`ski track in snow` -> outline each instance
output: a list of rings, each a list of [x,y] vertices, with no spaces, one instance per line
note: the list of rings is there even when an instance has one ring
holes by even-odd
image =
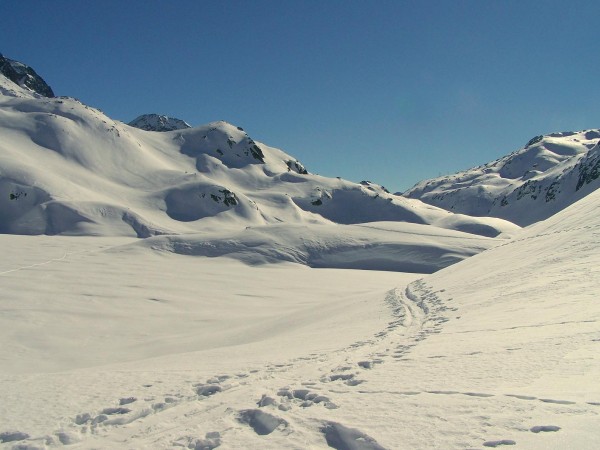
[[[62,257],[53,259],[40,263],[33,264],[28,266],[25,266],[1,272],[0,271],[0,276],[2,275],[28,269],[45,265],[55,262],[61,261],[66,259],[68,255],[66,252]]]
[[[305,428],[321,436],[322,444],[339,450],[387,448],[365,432],[332,419],[327,413],[345,407],[347,396],[351,403],[356,396],[384,395],[390,398],[430,397],[434,403],[436,397],[461,397],[463,403],[477,407],[477,403],[495,398],[509,404],[537,402],[557,408],[597,409],[600,404],[578,402],[565,399],[539,398],[522,393],[495,393],[454,390],[442,384],[437,390],[415,391],[369,389],[368,377],[386,366],[397,365],[394,371],[401,371],[402,362],[410,359],[411,353],[421,342],[444,331],[444,325],[455,308],[421,279],[409,284],[404,291],[397,289],[390,290],[385,299],[392,319],[385,328],[366,340],[358,341],[338,351],[313,354],[278,363],[272,363],[263,368],[228,374],[216,374],[207,380],[190,383],[178,392],[169,390],[159,395],[156,391],[145,398],[121,397],[100,411],[82,411],[48,437],[37,438],[20,431],[0,432],[0,443],[18,444],[12,448],[26,449],[42,448],[46,445],[71,445],[75,448],[96,448],[96,442],[112,442],[113,448],[130,448],[142,435],[147,445],[154,448],[180,447],[198,449],[228,448],[228,436],[232,433],[244,433],[239,428],[246,428],[259,437],[276,433],[285,436]],[[207,423],[215,423],[214,417],[216,411],[230,419],[223,427],[206,428],[198,435],[189,431]],[[501,439],[480,441],[485,448],[517,444],[511,435]],[[562,427],[544,424],[531,427],[529,431],[536,434],[558,432]],[[313,373],[312,377],[298,378],[298,373]],[[247,408],[240,408],[240,398],[246,398]],[[307,419],[304,411],[310,408],[312,417]],[[262,390],[263,395],[252,398],[253,393]],[[277,383],[284,385],[273,390]],[[444,358],[441,354],[430,358]]]

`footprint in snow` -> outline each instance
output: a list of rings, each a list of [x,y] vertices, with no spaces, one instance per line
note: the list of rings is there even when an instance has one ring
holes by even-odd
[[[372,361],[360,361],[356,364],[360,367],[364,369],[372,369],[374,364],[374,362]]]
[[[133,403],[133,402],[137,401],[137,398],[132,396],[133,397],[121,398],[119,401],[119,405],[121,406]]]
[[[79,434],[67,431],[60,431],[55,433],[56,436],[61,444],[66,445],[72,445],[81,442],[81,438]]]
[[[220,446],[222,442],[221,441],[221,436],[219,432],[207,432],[204,438],[198,438],[191,436],[185,436],[180,438],[173,442],[173,446],[180,447],[184,447],[188,449],[195,450],[211,450]]]
[[[325,378],[325,381],[329,380],[330,381],[336,381],[341,380],[346,381],[351,379],[354,378],[355,374],[334,374]]]
[[[111,415],[120,414],[118,415],[130,413],[132,409],[120,407],[109,407],[111,408],[106,408],[102,410],[101,414],[110,415]]]
[[[148,416],[156,411],[165,408],[158,408],[156,404],[149,408],[145,408],[135,411],[135,412],[128,408],[122,407],[114,407],[104,408],[98,415],[94,416],[88,413],[79,414],[75,417],[74,422],[77,425],[86,425],[88,424],[95,427],[101,424],[102,426],[109,425],[123,425],[131,423],[141,418]]]
[[[222,391],[222,387],[217,385],[213,385],[209,384],[210,385],[198,385],[196,389],[196,392],[198,396],[203,397],[208,397]]]
[[[17,431],[8,431],[6,432],[1,432],[0,435],[0,443],[12,442],[24,440],[30,438],[29,434]]]
[[[336,374],[330,375],[321,379],[321,381],[326,382],[333,382],[341,380],[348,386],[356,386],[364,382],[364,380],[355,379],[355,374],[347,374],[343,373],[341,374]]]
[[[316,404],[321,404],[328,409],[337,409],[338,407],[327,397],[306,389],[295,389],[283,388],[278,391],[278,396],[282,398],[282,403],[277,407],[281,410],[286,411],[291,409],[291,403],[304,408],[310,407]],[[259,403],[259,407],[262,406],[261,403],[275,404],[271,402],[271,398],[263,395],[263,397]]]
[[[288,427],[288,422],[276,416],[257,409],[249,409],[240,411],[238,419],[240,422],[250,426],[257,435],[267,435],[278,429],[283,430]]]
[[[334,422],[325,422],[320,431],[322,432],[329,447],[339,450],[385,450],[385,448],[378,444],[375,439],[356,429],[347,427],[341,424]]]

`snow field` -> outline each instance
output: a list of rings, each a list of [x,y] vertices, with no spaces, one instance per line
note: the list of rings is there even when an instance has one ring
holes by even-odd
[[[4,432],[13,440],[1,445],[51,448],[67,443],[74,448],[332,448],[341,449],[485,448],[594,449],[600,444],[597,423],[600,408],[599,307],[598,247],[600,236],[597,194],[593,194],[556,216],[487,251],[428,276],[372,271],[313,269],[289,263],[254,267],[229,259],[181,255],[128,244],[107,248],[110,238],[18,237],[24,241],[15,243],[15,267],[5,266],[4,271],[31,266],[1,275],[4,295],[14,295],[31,320],[40,320],[40,299],[49,295],[76,304],[86,288],[94,293],[94,317],[100,324],[113,323],[110,333],[94,326],[92,319],[81,328],[52,326],[64,315],[67,305],[57,306],[45,340],[46,364],[56,366],[54,374],[41,366],[42,343],[36,339],[2,337],[4,343],[20,342],[22,353],[3,351],[2,399]],[[22,296],[25,276],[35,287],[45,283],[44,293],[31,289]],[[27,327],[13,317],[11,328]],[[35,251],[45,265],[33,265]]]

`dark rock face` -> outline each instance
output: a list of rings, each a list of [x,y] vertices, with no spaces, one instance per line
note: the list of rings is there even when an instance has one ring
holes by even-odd
[[[45,97],[54,97],[54,94],[51,88],[32,68],[20,62],[7,58],[0,54],[0,73],[15,83],[22,87],[25,87]]]
[[[156,114],[144,114],[131,121],[128,125],[147,131],[153,131],[164,132],[192,128],[186,122],[180,119],[170,117]]]

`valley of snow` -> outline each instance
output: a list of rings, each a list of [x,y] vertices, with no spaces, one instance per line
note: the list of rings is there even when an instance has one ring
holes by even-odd
[[[163,132],[145,131],[115,121],[72,98],[46,98],[0,77],[0,449],[241,449],[470,449],[475,448],[600,449],[600,191],[596,189],[598,136],[590,134],[570,163],[559,167],[568,188],[584,170],[583,190],[557,192],[556,214],[534,202],[512,209],[523,225],[545,219],[525,228],[496,217],[469,217],[397,195],[370,181],[359,183],[311,174],[292,155],[252,140],[243,129],[224,122]],[[143,124],[176,124],[175,119],[145,116]],[[550,137],[531,144],[546,158]],[[464,200],[472,201],[480,175]],[[538,187],[553,182],[540,172]]]
[[[428,276],[390,272],[310,268],[292,263],[256,266],[241,263],[232,258],[210,258],[174,253],[173,246],[154,247],[130,238],[0,235],[4,256],[0,270],[2,301],[0,362],[0,415],[2,448],[182,448],[324,448],[351,449],[482,448],[513,444],[518,448],[591,449],[600,447],[599,419],[600,407],[600,273],[600,191],[595,192],[557,215],[480,254]]]

